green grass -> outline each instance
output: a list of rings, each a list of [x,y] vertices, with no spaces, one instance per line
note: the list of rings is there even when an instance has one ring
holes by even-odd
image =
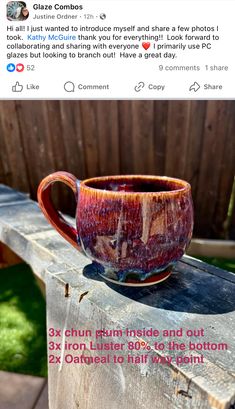
[[[233,272],[235,273],[235,259],[227,259],[211,257],[193,256],[209,264],[211,264],[228,271]]]
[[[37,285],[31,269],[25,264],[18,265],[0,270],[0,370],[42,376],[47,376],[46,340],[46,310],[45,301]]]

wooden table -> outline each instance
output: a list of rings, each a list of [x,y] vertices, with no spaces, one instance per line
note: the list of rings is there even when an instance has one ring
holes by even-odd
[[[47,326],[63,330],[72,328],[96,330],[101,328],[112,329],[119,329],[131,328],[135,329],[154,328],[160,331],[183,329],[183,336],[174,340],[188,345],[189,337],[185,335],[186,330],[204,330],[204,337],[190,337],[192,343],[205,342],[227,344],[228,350],[203,350],[204,363],[198,364],[183,363],[176,364],[176,357],[186,353],[181,351],[157,351],[152,347],[156,338],[143,339],[148,343],[143,349],[149,359],[147,363],[133,364],[126,363],[127,351],[118,351],[118,355],[124,357],[124,364],[94,365],[68,364],[64,362],[66,340],[64,336],[48,337],[63,346],[54,354],[61,357],[61,364],[49,364],[49,401],[50,409],[121,409],[184,408],[200,409],[198,408],[234,409],[235,394],[235,275],[186,256],[176,264],[172,276],[166,281],[155,286],[138,289],[122,287],[106,283],[96,273],[89,260],[74,249],[48,225],[37,204],[20,193],[1,185],[0,190],[0,240],[32,266],[33,272],[46,283],[47,305]],[[167,355],[173,358],[170,365],[151,363],[152,357],[162,358]],[[201,351],[185,351],[194,358],[201,355]],[[131,340],[124,334],[120,341],[126,343]],[[78,338],[69,338],[70,343],[78,342]],[[89,350],[89,356],[93,356],[95,352]],[[110,351],[111,359],[116,351]],[[165,342],[173,339],[165,337]]]

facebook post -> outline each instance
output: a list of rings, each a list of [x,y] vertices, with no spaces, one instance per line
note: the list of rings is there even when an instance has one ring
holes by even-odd
[[[2,64],[1,87],[2,98],[7,99],[137,99],[189,98],[193,99],[234,98],[235,88],[232,80],[234,72],[234,59],[231,51],[234,35],[233,29],[234,1],[229,0],[219,1],[208,0],[204,1],[167,0],[161,1],[118,1],[88,1],[79,3],[74,0],[66,3],[53,0],[49,3],[44,0],[40,3],[30,2],[10,1],[1,5],[2,34],[1,45]]]
[[[86,0],[1,1],[0,8],[1,29],[0,124],[0,409],[235,409],[235,87],[234,83],[235,61],[233,56],[235,0]]]

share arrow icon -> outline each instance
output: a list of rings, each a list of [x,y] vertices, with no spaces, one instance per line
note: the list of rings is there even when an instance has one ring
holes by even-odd
[[[200,88],[200,86],[196,81],[190,86],[189,91],[190,91],[194,90],[192,91],[197,92]]]

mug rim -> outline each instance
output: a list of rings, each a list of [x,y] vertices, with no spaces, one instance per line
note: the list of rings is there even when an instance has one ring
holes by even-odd
[[[180,193],[191,192],[191,185],[186,181],[182,179],[165,176],[152,175],[132,174],[128,175],[115,175],[101,176],[89,178],[85,179],[80,182],[80,186],[94,192],[101,192],[105,194],[118,195],[132,196],[137,195],[172,195]],[[167,191],[156,191],[158,192],[150,191],[152,192],[137,191],[133,192],[129,191],[117,191],[102,189],[87,185],[89,184],[87,183],[99,181],[126,179],[125,178],[149,180],[158,181],[166,181],[174,183],[177,183],[182,186],[178,189],[175,189]]]

